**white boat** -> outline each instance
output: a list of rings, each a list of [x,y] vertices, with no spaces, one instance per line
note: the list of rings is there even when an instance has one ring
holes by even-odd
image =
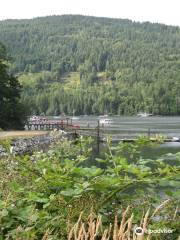
[[[112,124],[113,120],[112,122],[112,119],[104,118],[106,119],[101,119],[99,120],[100,124],[104,125],[108,125]]]
[[[32,116],[28,119],[31,121],[36,121],[42,119],[38,116],[33,115],[34,116]]]
[[[70,119],[75,120],[79,120],[80,118],[76,116],[74,116]]]
[[[180,142],[180,137],[172,137],[172,141],[176,142]]]
[[[46,118],[41,116],[36,116],[34,115],[29,118],[29,122],[34,122],[32,123],[37,122],[35,123],[40,122],[44,122],[48,120]]]
[[[151,114],[144,112],[145,113],[141,112],[137,114],[137,116],[142,117],[146,117],[153,116],[153,114]]]
[[[108,117],[107,113],[106,115],[100,115],[99,118],[104,118]]]

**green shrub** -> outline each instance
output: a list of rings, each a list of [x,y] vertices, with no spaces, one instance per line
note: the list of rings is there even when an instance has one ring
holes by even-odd
[[[4,140],[0,140],[0,145],[7,151],[5,152],[10,152],[11,142],[11,140],[10,139],[6,139]]]
[[[15,239],[41,239],[48,230],[52,239],[67,239],[67,233],[69,228],[78,218],[81,211],[84,211],[84,219],[86,219],[92,209],[97,213],[102,215],[105,226],[113,221],[115,212],[121,213],[121,209],[129,205],[133,208],[134,216],[134,221],[139,222],[142,216],[143,211],[148,209],[150,205],[155,206],[161,201],[160,192],[171,198],[171,206],[159,216],[159,222],[153,225],[154,228],[160,224],[161,227],[169,225],[168,228],[172,228],[176,230],[176,220],[172,220],[172,216],[179,196],[178,189],[179,168],[176,166],[170,166],[160,159],[154,160],[146,160],[140,159],[135,161],[131,161],[120,154],[119,146],[112,151],[111,145],[106,153],[104,158],[98,159],[93,163],[91,162],[92,156],[92,140],[82,138],[75,144],[69,141],[62,141],[45,153],[40,152],[36,153],[32,156],[16,157],[8,157],[0,162],[0,188],[1,192],[0,203],[0,230],[2,238]],[[97,167],[99,163],[102,167]]]

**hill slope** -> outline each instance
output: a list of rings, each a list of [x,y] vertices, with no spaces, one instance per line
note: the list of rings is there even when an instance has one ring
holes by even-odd
[[[21,82],[23,83],[24,89],[22,97],[25,102],[31,101],[32,110],[36,113],[57,114],[62,112],[80,114],[104,113],[121,114],[134,114],[140,111],[148,111],[157,114],[180,114],[180,28],[163,25],[147,23],[137,23],[127,20],[90,17],[66,15],[64,16],[55,16],[40,18],[29,20],[9,20],[0,22],[0,41],[4,43],[8,48],[10,53],[14,60],[11,66],[12,73],[18,74]]]

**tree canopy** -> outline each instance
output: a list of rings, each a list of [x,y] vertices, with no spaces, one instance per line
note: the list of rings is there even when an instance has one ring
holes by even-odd
[[[62,16],[54,16],[39,18],[28,20],[8,20],[0,22],[0,40],[7,45],[9,50],[15,61],[11,64],[10,69],[13,74],[17,74],[23,86],[22,100],[27,104],[31,101],[32,112],[36,113],[55,114],[59,114],[63,112],[70,114],[101,114],[105,113],[120,114],[135,114],[140,111],[147,111],[156,114],[171,115],[180,114],[180,28],[158,24],[132,22],[127,20],[90,17],[67,15]]]
[[[8,71],[7,62],[6,64],[7,57],[5,48],[1,43],[0,45],[0,128],[5,129],[18,129],[23,128],[24,124],[25,116],[25,112],[20,101],[21,86],[16,77],[12,76]]]

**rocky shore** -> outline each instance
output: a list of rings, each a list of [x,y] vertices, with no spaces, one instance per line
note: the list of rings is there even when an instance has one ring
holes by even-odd
[[[0,143],[0,157],[5,156],[7,156],[9,153],[14,154],[20,154],[31,153],[35,151],[42,150],[46,150],[49,145],[63,138],[70,139],[71,139],[74,137],[73,133],[68,133],[61,130],[57,131],[53,131],[47,134],[33,137],[27,138],[16,138],[9,141],[10,146],[3,146],[5,145]]]

